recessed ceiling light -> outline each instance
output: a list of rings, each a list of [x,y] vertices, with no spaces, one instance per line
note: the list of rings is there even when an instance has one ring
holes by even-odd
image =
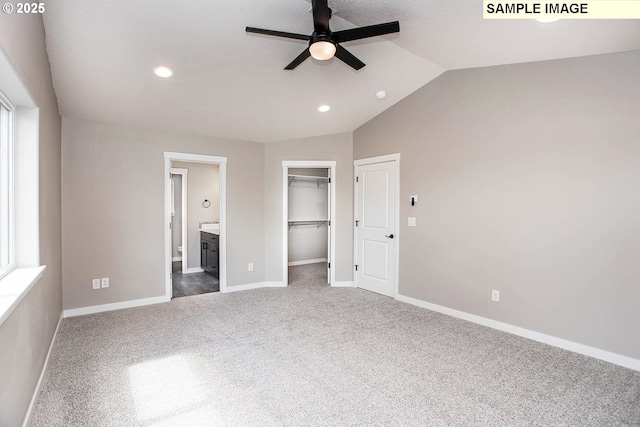
[[[550,23],[555,22],[559,20],[559,18],[537,18],[536,21],[543,23]]]
[[[377,92],[376,93],[375,95],[378,100],[380,100],[385,99],[387,95],[386,91],[382,90],[381,90]]]
[[[321,105],[318,109],[319,112],[327,112],[329,111],[331,107],[327,105]]]
[[[171,77],[173,74],[173,70],[165,66],[158,66],[153,69],[154,74],[155,74],[160,77],[165,78]]]

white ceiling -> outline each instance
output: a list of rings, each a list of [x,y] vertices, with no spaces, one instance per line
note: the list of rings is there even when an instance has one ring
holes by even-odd
[[[333,31],[396,20],[400,21],[400,34],[346,43],[345,47],[367,65],[357,72],[336,59],[324,62],[309,59],[291,72],[282,69],[306,47],[306,42],[245,33],[246,26],[309,34],[314,30],[308,0],[185,0],[61,0],[47,3],[44,20],[55,88],[62,116],[262,142],[267,142],[352,131],[447,70],[553,59],[640,49],[640,20],[585,21],[579,20],[543,24],[527,20],[483,20],[481,0],[328,0],[335,12],[330,24]],[[153,67],[164,64],[174,69],[175,75],[166,81],[152,74]],[[389,96],[383,101],[376,100],[375,91],[385,89]],[[316,108],[322,104],[332,105],[329,113],[319,113]]]

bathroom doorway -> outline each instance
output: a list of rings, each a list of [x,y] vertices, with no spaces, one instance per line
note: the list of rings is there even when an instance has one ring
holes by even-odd
[[[219,165],[215,164],[190,162],[171,162],[171,168],[173,193],[172,230],[172,297],[175,298],[219,291],[219,186]],[[184,207],[178,210],[177,196],[181,196]],[[179,181],[185,185],[175,185]]]
[[[165,236],[165,247],[167,282],[166,287],[167,297],[173,298],[227,290],[226,288],[226,158],[211,156],[165,152],[165,168],[167,172],[165,183],[166,216],[169,226]]]

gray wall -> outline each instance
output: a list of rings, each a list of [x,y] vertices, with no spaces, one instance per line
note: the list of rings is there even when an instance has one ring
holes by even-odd
[[[640,52],[447,72],[354,132],[354,159],[396,152],[401,153],[400,176],[401,230],[399,290],[400,294],[639,359],[640,275],[640,196],[640,119]],[[491,289],[501,290],[501,303],[491,302]],[[417,228],[407,228],[407,216],[417,216]],[[419,194],[418,206],[409,206],[409,194]]]
[[[337,239],[336,244],[336,281],[353,281],[353,271],[352,219],[353,215],[353,149],[351,132],[332,135],[266,144],[264,168],[265,224],[264,228],[266,249],[265,256],[266,281],[282,281],[282,271],[284,263],[282,256],[282,160],[336,160],[336,215],[335,222]]]
[[[63,246],[64,308],[69,309],[165,295],[164,264],[164,151],[183,152],[227,157],[227,262],[229,286],[264,281],[264,144],[161,131],[73,119],[63,118],[62,137],[62,198],[63,204],[62,227],[64,237]],[[91,290],[91,278],[110,277],[110,289]],[[255,271],[247,272],[247,262],[255,262]]]
[[[282,280],[282,160],[337,160],[337,281],[352,281],[352,255],[351,228],[352,206],[352,141],[350,133],[269,144],[263,144],[168,132],[67,118],[63,118],[62,147],[63,252],[64,308],[70,309],[160,296],[164,295],[164,164],[163,151],[170,151],[227,156],[227,260],[228,286]],[[91,278],[110,277],[110,289],[91,290]],[[254,263],[254,271],[247,271],[247,263]]]
[[[183,250],[187,250],[184,246],[188,246],[188,268],[200,268],[201,262],[199,222],[206,222],[219,221],[220,217],[220,182],[219,175],[220,171],[218,165],[195,163],[173,162],[172,167],[187,169],[189,170],[187,181],[188,183],[187,194],[187,226],[188,230],[187,241],[187,245],[183,245]],[[203,202],[206,198],[212,205],[208,208],[203,207]]]
[[[61,219],[60,188],[60,133],[61,119],[59,115],[45,45],[45,35],[41,17],[37,15],[9,15],[2,13],[0,17],[0,44],[39,107],[39,165],[40,263],[47,265],[43,278],[35,285],[9,317],[0,327],[0,413],[0,426],[18,426],[22,424],[46,357],[62,309],[61,274],[61,238],[60,223]]]

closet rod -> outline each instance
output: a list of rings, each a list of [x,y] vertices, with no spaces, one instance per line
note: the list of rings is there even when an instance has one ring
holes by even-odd
[[[307,226],[314,225],[317,227],[315,228],[320,228],[322,225],[329,224],[329,220],[300,220],[296,221],[288,221],[288,225],[289,231],[292,227],[303,226]]]
[[[303,175],[289,174],[288,177],[288,185],[290,186],[295,180],[304,181],[316,181],[317,185],[317,187],[319,187],[321,183],[325,183],[330,181],[328,177],[314,176]]]

